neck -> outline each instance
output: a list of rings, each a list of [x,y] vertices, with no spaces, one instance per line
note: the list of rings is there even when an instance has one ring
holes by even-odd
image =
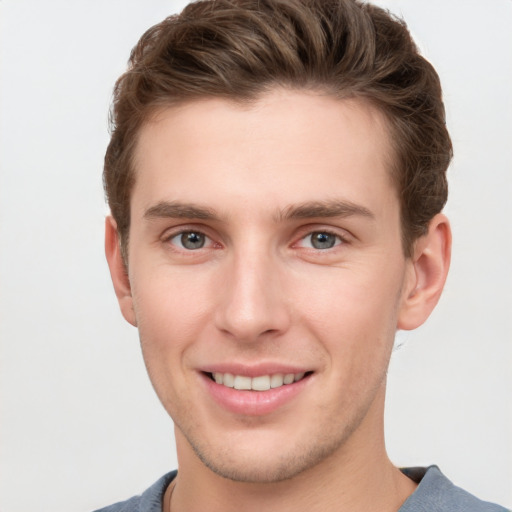
[[[345,444],[317,465],[288,480],[270,483],[249,483],[233,481],[219,476],[206,467],[195,455],[180,431],[175,430],[178,449],[179,471],[172,497],[172,509],[182,512],[197,512],[207,510],[211,512],[228,512],[235,511],[254,512],[264,510],[268,512],[315,512],[338,511],[363,512],[377,510],[384,512],[396,512],[417,486],[392,465],[385,450],[382,420],[382,412],[370,412],[374,417],[367,417]],[[375,421],[381,425],[375,430]]]

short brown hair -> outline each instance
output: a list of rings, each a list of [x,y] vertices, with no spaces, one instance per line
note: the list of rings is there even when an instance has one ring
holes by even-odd
[[[452,145],[446,128],[440,81],[432,65],[420,55],[403,21],[382,9],[357,0],[206,0],[190,4],[178,15],[171,16],[148,30],[131,52],[128,69],[116,82],[111,113],[111,140],[105,156],[104,183],[107,199],[118,228],[125,262],[130,222],[130,198],[135,179],[133,155],[141,125],[154,113],[164,107],[206,97],[220,97],[249,102],[275,86],[323,91],[338,98],[356,97],[368,100],[384,114],[389,125],[395,157],[392,173],[400,200],[404,253],[410,255],[414,240],[425,233],[433,216],[442,210],[447,198],[446,171],[452,156]]]

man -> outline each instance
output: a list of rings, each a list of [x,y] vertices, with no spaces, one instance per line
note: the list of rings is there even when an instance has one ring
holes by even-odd
[[[399,470],[388,460],[384,444],[383,417],[387,367],[397,329],[415,329],[426,320],[440,297],[449,267],[451,238],[448,221],[441,212],[447,197],[446,172],[452,154],[437,73],[418,53],[404,25],[377,7],[349,0],[240,0],[199,2],[147,31],[132,52],[129,70],[117,81],[113,109],[113,134],[105,159],[104,182],[112,215],[106,221],[106,253],[117,297],[125,319],[139,329],[144,359],[155,390],[175,424],[179,472],[166,475],[141,496],[105,509],[109,511],[344,510],[463,510],[505,510],[480,501],[450,483],[437,468]]]

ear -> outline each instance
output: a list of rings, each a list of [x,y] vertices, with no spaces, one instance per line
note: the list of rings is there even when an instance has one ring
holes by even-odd
[[[451,253],[451,232],[448,220],[444,214],[437,214],[430,222],[427,234],[419,238],[415,243],[412,257],[408,262],[411,267],[404,286],[402,302],[398,318],[397,329],[410,330],[417,328],[425,322],[435,307],[441,295],[446,279],[450,263]]]
[[[126,266],[122,256],[119,236],[116,222],[111,216],[107,216],[105,223],[105,252],[110,271],[111,276],[115,291],[123,317],[131,324],[137,326],[129,278]]]

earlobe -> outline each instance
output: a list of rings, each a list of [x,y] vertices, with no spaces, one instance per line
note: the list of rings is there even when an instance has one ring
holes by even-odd
[[[397,328],[404,330],[411,330],[417,328],[425,322],[435,307],[441,295],[446,279],[450,263],[451,253],[451,232],[448,220],[444,214],[438,214],[430,221],[428,233],[417,240],[414,249],[414,253],[410,262],[411,268],[411,273],[405,284],[401,307],[399,314]]]
[[[125,263],[122,256],[120,242],[116,222],[111,216],[107,216],[105,223],[105,252],[113,284],[122,314],[129,323],[135,326],[137,325],[133,304],[130,282]]]

